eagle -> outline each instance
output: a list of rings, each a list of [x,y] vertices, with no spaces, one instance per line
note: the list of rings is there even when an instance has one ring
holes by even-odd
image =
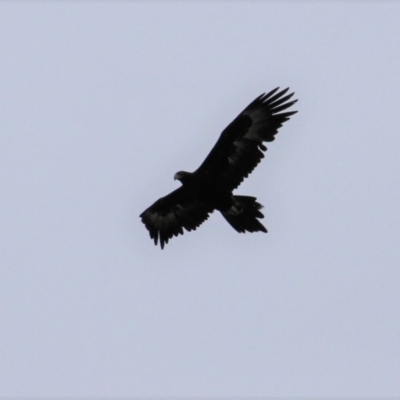
[[[267,149],[263,142],[272,142],[279,129],[296,111],[289,111],[283,112],[298,101],[291,99],[294,93],[286,94],[290,88],[279,91],[279,87],[267,93],[263,93],[252,102],[224,129],[216,143],[204,161],[197,170],[191,173],[183,171],[177,172],[173,179],[181,181],[181,186],[166,196],[161,198],[139,215],[156,246],[159,242],[162,250],[170,239],[184,233],[184,229],[188,231],[196,230],[209,216],[214,210],[218,210],[229,224],[239,233],[267,231],[260,221],[264,216],[260,210],[264,207],[256,201],[256,197],[249,196],[233,195],[233,192],[254,169],[264,157],[264,153]]]

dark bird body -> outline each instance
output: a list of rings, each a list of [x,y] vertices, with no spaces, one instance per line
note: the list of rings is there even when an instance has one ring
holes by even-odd
[[[281,112],[292,106],[298,100],[288,101],[294,94],[285,95],[288,89],[279,92],[277,88],[272,91],[257,98],[223,131],[214,147],[199,168],[193,173],[181,171],[175,174],[174,178],[181,182],[182,186],[166,196],[161,198],[143,212],[140,216],[156,245],[160,241],[161,249],[172,237],[184,233],[184,228],[188,231],[194,230],[205,221],[214,210],[218,210],[232,227],[240,233],[248,232],[267,231],[259,220],[264,217],[260,210],[263,206],[257,202],[255,197],[245,196],[237,196],[232,193],[255,168],[264,156],[263,151],[267,150],[263,143],[273,141],[278,129],[297,111]]]

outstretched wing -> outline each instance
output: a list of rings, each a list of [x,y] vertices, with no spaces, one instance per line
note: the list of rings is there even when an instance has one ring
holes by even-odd
[[[182,186],[168,195],[159,199],[151,206],[144,211],[140,216],[144,224],[150,233],[150,237],[154,240],[156,246],[159,239],[162,250],[172,236],[177,236],[184,233],[183,228],[189,231],[194,230],[205,221],[213,210],[208,206],[194,198],[187,189]]]
[[[225,128],[217,142],[205,160],[195,173],[207,175],[209,174],[221,176],[229,189],[233,190],[238,187],[243,180],[252,172],[264,156],[263,151],[268,150],[262,142],[272,142],[282,124],[289,119],[294,114],[298,111],[293,111],[280,113],[293,105],[298,100],[288,101],[294,93],[285,96],[289,88],[278,92],[279,88],[277,88],[268,93],[261,95],[257,98],[230,124]]]

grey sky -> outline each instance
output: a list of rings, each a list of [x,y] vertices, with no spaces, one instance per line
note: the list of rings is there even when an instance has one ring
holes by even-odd
[[[1,117],[0,176],[0,396],[400,396],[400,191],[399,176],[400,116],[400,5],[396,3],[292,2],[179,3],[139,2],[4,2],[0,4],[0,111]],[[298,113],[283,127],[260,165],[236,192],[255,196],[265,207],[267,234],[237,234],[217,212],[196,231],[172,240],[163,251],[154,246],[138,216],[146,207],[178,186],[172,175],[179,170],[195,170],[208,153],[224,127],[257,96],[280,85],[296,91]]]

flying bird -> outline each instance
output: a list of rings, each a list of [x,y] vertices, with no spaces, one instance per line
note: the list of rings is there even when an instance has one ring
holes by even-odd
[[[172,237],[184,233],[184,229],[188,231],[194,230],[204,222],[214,210],[218,210],[230,225],[239,233],[267,231],[260,221],[264,216],[260,211],[263,206],[257,202],[255,197],[234,195],[232,193],[254,169],[264,157],[264,153],[267,149],[263,142],[270,142],[274,140],[279,128],[297,111],[282,112],[295,104],[298,100],[290,100],[294,93],[286,95],[289,88],[281,91],[277,88],[268,93],[260,95],[241,112],[223,131],[209,154],[197,170],[191,173],[183,171],[177,172],[173,178],[180,181],[182,185],[166,196],[161,198],[143,212],[140,216],[156,246],[159,242],[162,249]]]

